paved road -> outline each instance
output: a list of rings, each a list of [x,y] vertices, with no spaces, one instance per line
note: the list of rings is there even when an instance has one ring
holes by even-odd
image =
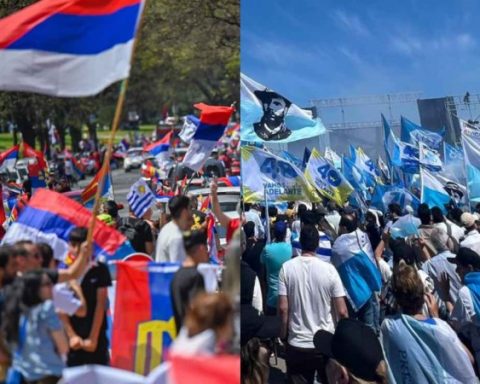
[[[131,185],[135,183],[141,177],[140,169],[132,170],[126,174],[123,169],[112,170],[112,176],[113,188],[116,202],[124,205],[126,207],[120,211],[120,215],[124,216],[128,214],[128,206],[126,197],[130,189]],[[76,189],[83,189],[90,181],[93,177],[89,177],[84,180],[80,181],[77,186],[73,187]]]

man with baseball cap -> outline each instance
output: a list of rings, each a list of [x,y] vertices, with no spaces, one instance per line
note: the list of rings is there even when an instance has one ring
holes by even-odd
[[[477,367],[480,369],[480,328],[479,324],[480,316],[480,255],[472,249],[465,247],[461,247],[456,257],[447,259],[452,263],[456,264],[456,271],[462,281],[463,285],[458,292],[458,298],[454,304],[451,316],[452,324],[455,330],[469,340],[474,350]]]
[[[463,241],[461,241],[460,246],[469,248],[480,254],[480,234],[477,229],[476,222],[476,217],[472,214],[468,212],[464,212],[461,216],[461,221],[465,229],[465,237]]]

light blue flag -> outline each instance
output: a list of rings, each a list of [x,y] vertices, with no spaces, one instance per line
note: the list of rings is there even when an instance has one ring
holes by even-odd
[[[351,144],[350,146],[351,158],[353,162],[357,169],[361,172],[365,179],[365,184],[369,187],[374,187],[379,179],[381,174],[379,169],[377,168],[375,164],[365,153],[362,148],[354,148]]]
[[[451,201],[451,197],[445,189],[443,184],[431,173],[427,169],[423,168],[420,172],[421,178],[421,202],[428,204],[429,208],[433,208],[435,206],[441,208],[444,213],[448,213],[445,206]]]
[[[448,144],[449,143],[444,143],[444,175],[450,179],[462,184],[466,184],[466,178],[463,148],[459,147],[455,147]]]
[[[343,174],[347,180],[352,186],[360,195],[364,200],[370,200],[370,194],[367,187],[365,178],[362,173],[355,165],[352,160],[345,156],[343,156]]]
[[[320,119],[313,118],[311,111],[299,107],[283,96],[242,74],[241,75],[241,140],[251,142],[267,142],[286,143],[316,136],[326,133],[326,129]]]
[[[294,164],[295,166],[303,171],[305,168],[303,164],[303,161],[299,159],[290,153],[286,151],[281,151],[280,154],[281,157],[286,160]]]
[[[396,185],[383,185],[377,184],[371,199],[371,206],[385,212],[388,210],[388,204],[395,203],[399,204],[403,211],[406,207],[408,205],[412,207],[415,212],[420,204],[420,200],[403,187]]]
[[[433,172],[440,172],[443,168],[443,164],[437,152],[428,147],[423,142],[419,142],[419,159],[420,165],[429,170]]]
[[[406,118],[402,116],[401,119],[401,141],[407,143],[414,144],[412,145],[418,146],[420,142],[422,142],[431,148],[436,150],[440,150],[443,139],[445,132],[445,128],[440,132],[436,132],[422,127],[414,123]]]
[[[382,113],[382,121],[384,129],[385,145],[385,149],[387,153],[387,157],[391,163],[391,166],[401,167],[404,172],[411,173],[418,173],[419,161],[419,153],[418,148],[411,144],[399,141],[395,136]]]
[[[462,144],[464,149],[467,184],[468,195],[470,203],[475,202],[475,203],[480,202],[480,130],[472,128],[464,121],[460,120],[462,129]]]

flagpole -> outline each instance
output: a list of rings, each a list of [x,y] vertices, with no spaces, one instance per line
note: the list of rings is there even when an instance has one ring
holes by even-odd
[[[87,238],[87,246],[88,250],[92,246],[96,219],[100,205],[101,195],[104,185],[106,172],[109,168],[113,150],[113,145],[117,129],[118,129],[122,113],[127,90],[129,77],[127,77],[120,82],[120,89],[115,110],[113,122],[112,123],[112,127],[107,146],[107,150],[105,154],[100,172],[100,177],[98,182],[92,214],[88,229]],[[130,59],[130,67],[132,66],[136,49],[140,34],[141,27],[143,24],[144,17],[144,12],[147,0],[144,0],[139,18],[137,31],[132,48],[132,53]],[[112,191],[113,189],[113,179],[112,181]]]

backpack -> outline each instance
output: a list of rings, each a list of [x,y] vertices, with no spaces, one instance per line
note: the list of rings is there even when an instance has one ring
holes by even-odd
[[[129,217],[121,218],[117,230],[120,232],[128,239],[135,251],[140,252],[146,252],[144,237],[142,231],[141,225],[143,224],[143,220],[135,218]]]

